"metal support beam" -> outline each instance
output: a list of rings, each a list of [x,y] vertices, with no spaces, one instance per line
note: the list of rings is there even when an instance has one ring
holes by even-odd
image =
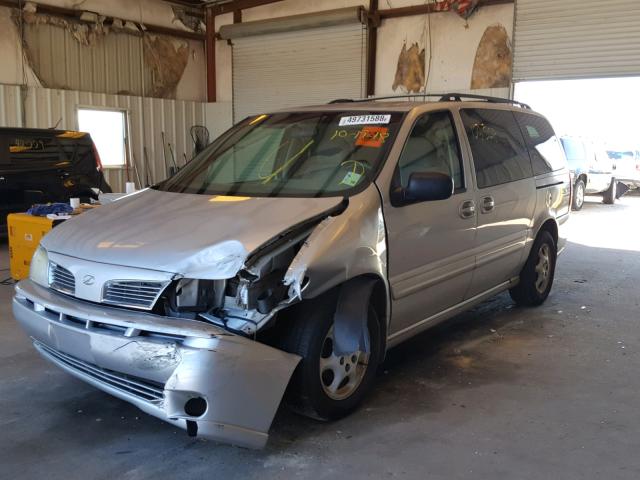
[[[421,15],[435,13],[442,13],[436,9],[436,5],[432,2],[427,4],[406,7],[402,7],[387,9],[383,9],[379,10],[379,15],[380,19],[400,18],[408,16]],[[515,0],[480,0],[478,7],[505,4],[513,4]]]
[[[207,94],[207,102],[215,102],[217,97],[216,86],[216,57],[215,53],[216,45],[215,22],[215,16],[213,8],[206,8],[205,14],[206,32],[205,50],[206,52],[206,72]]]
[[[377,17],[378,9],[378,0],[370,0],[369,4],[368,21],[367,54],[366,95],[371,96],[375,95],[375,82],[376,66],[377,44],[377,29],[379,22],[379,18]]]
[[[78,22],[90,24],[92,22],[81,22],[80,17],[84,10],[80,9],[72,9],[32,2],[29,3],[36,5],[36,13],[59,17]],[[204,34],[183,30],[175,29],[167,27],[148,24],[144,23],[145,32],[165,35],[193,40],[203,41],[205,38]],[[0,6],[19,9],[21,5],[25,3],[18,0],[0,0]],[[135,24],[139,24],[138,20],[121,19]],[[140,34],[144,33],[141,30]],[[135,32],[130,33],[135,34]]]
[[[242,10],[278,2],[283,0],[234,0],[226,3],[213,5],[214,6],[210,7],[214,9],[214,15],[222,15],[227,13],[231,13],[237,10]]]

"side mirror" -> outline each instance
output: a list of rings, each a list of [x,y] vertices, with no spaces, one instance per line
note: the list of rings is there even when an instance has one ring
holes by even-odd
[[[442,200],[452,197],[454,186],[452,178],[444,173],[428,172],[415,172],[410,175],[407,187],[398,189],[394,191],[394,204],[401,205],[405,205],[418,202]]]

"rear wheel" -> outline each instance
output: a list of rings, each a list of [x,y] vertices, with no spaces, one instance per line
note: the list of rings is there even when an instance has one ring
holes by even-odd
[[[612,177],[611,183],[609,187],[604,193],[603,198],[603,202],[606,204],[614,204],[616,200],[617,190],[617,182],[614,177],[613,179]]]
[[[548,231],[541,231],[533,245],[531,252],[520,275],[520,280],[518,284],[509,291],[512,298],[518,305],[527,306],[536,306],[542,304],[548,296],[552,286],[554,277],[557,254],[557,248],[552,236]]]
[[[574,188],[573,200],[572,205],[573,210],[577,211],[581,210],[584,204],[585,192],[585,184],[582,179],[578,179],[575,183]]]
[[[287,394],[287,403],[297,412],[313,418],[324,420],[336,419],[344,416],[356,408],[373,384],[376,370],[381,357],[381,331],[375,309],[370,305],[368,309],[367,327],[364,333],[364,347],[360,350],[341,355],[337,354],[334,348],[334,330],[335,296],[324,301],[312,301],[307,305],[301,304],[290,324],[284,346],[287,351],[300,355],[302,358],[295,372]]]

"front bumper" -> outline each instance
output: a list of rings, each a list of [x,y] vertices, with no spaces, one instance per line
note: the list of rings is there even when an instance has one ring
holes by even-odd
[[[17,285],[13,305],[14,316],[34,342],[34,346],[44,357],[73,375],[100,389],[135,405],[147,413],[185,429],[207,438],[252,448],[263,448],[268,438],[268,431],[290,377],[300,358],[202,322],[161,316],[92,304],[62,295],[26,280]],[[185,413],[185,404],[191,399],[204,399],[207,407],[197,415]]]

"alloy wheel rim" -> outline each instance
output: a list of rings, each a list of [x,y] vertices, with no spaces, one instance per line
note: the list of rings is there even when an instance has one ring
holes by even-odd
[[[582,206],[584,202],[584,197],[585,193],[584,191],[584,187],[581,183],[577,188],[576,195],[576,205],[578,208]]]
[[[343,400],[351,396],[357,389],[361,383],[367,370],[370,354],[368,351],[356,351],[347,355],[339,356],[335,354],[334,347],[334,328],[332,325],[323,341],[320,358],[320,379],[322,387],[326,395],[334,400]],[[370,351],[370,342],[368,328],[365,337],[365,349]]]
[[[535,268],[537,274],[535,283],[535,287],[538,292],[542,294],[545,292],[549,283],[551,270],[551,258],[549,244],[543,244],[538,251],[538,261]]]

